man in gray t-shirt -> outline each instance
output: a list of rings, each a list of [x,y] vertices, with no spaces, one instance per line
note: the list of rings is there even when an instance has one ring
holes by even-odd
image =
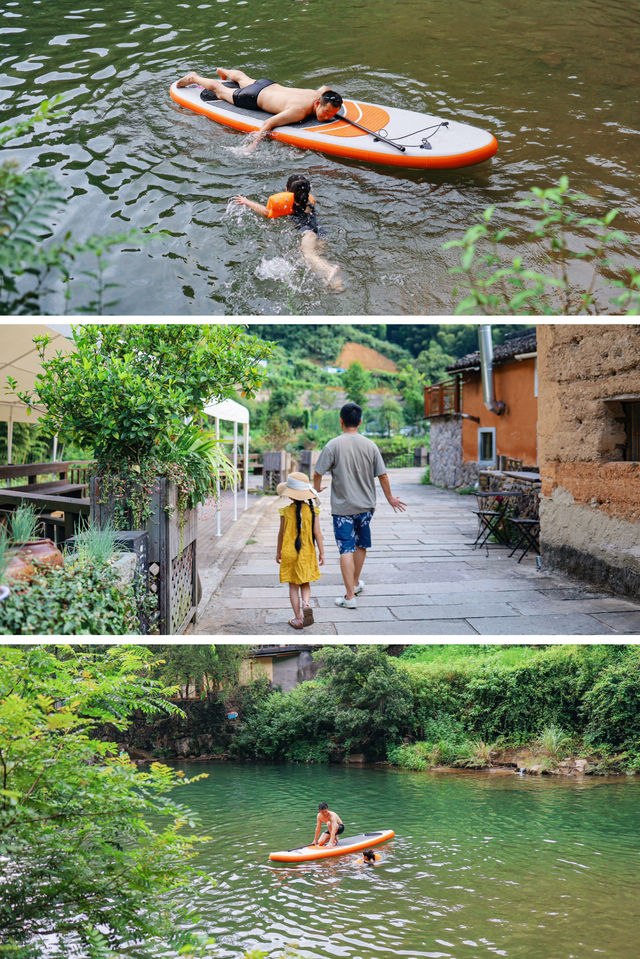
[[[357,608],[356,595],[361,592],[365,584],[360,575],[371,541],[369,524],[376,506],[375,478],[378,478],[386,499],[395,511],[404,511],[407,505],[392,495],[384,461],[375,443],[358,433],[362,415],[362,409],[355,403],[348,403],[340,410],[341,435],[329,441],[321,452],[315,466],[314,486],[317,491],[321,491],[322,474],[330,472],[332,476],[331,507],[335,536],[340,555],[340,565],[346,593],[335,600],[336,605],[348,608]]]

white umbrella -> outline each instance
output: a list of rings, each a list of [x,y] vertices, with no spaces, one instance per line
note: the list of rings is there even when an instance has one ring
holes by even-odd
[[[7,462],[11,464],[13,423],[37,422],[46,412],[43,407],[35,407],[28,416],[26,406],[13,393],[7,382],[9,376],[17,381],[17,390],[33,390],[36,376],[42,371],[41,359],[33,340],[35,336],[48,334],[51,342],[47,345],[45,357],[49,358],[59,351],[67,353],[76,349],[74,343],[67,338],[70,334],[70,326],[52,326],[27,322],[8,324],[0,323],[0,421],[8,423],[7,452]]]

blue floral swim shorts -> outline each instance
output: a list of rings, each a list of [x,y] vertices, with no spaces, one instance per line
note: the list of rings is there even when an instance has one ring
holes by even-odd
[[[355,552],[357,548],[367,549],[371,548],[370,522],[373,515],[373,509],[357,514],[344,516],[333,514],[334,533],[338,549],[340,554]]]

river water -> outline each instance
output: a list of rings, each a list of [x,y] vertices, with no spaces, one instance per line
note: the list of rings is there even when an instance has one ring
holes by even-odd
[[[477,773],[415,773],[378,768],[317,767],[222,764],[181,764],[188,774],[209,773],[209,778],[188,787],[188,804],[199,812],[205,832],[211,836],[198,862],[216,883],[214,889],[193,889],[193,901],[203,915],[205,929],[216,937],[216,956],[238,959],[246,948],[259,948],[274,959],[294,942],[306,959],[488,959],[499,956],[509,959],[636,959],[638,952],[638,903],[640,899],[640,782],[623,779],[562,780]],[[270,863],[268,853],[312,841],[318,801],[326,801],[344,820],[347,835],[387,827],[395,830],[397,837],[378,849],[382,856],[375,867],[364,867],[356,855],[292,866]]]
[[[453,312],[455,279],[446,272],[459,258],[441,244],[461,236],[486,206],[521,199],[532,186],[550,186],[567,173],[573,187],[595,197],[594,213],[617,207],[623,212],[616,222],[633,241],[623,259],[640,269],[640,128],[636,94],[640,0],[541,0],[537,4],[470,0],[428,3],[423,0],[225,0],[173,2],[166,0],[5,0],[0,18],[0,123],[30,115],[43,98],[64,95],[67,116],[42,125],[5,148],[4,155],[49,169],[66,188],[69,199],[55,226],[81,237],[144,225],[164,229],[169,236],[113,256],[105,280],[119,283],[110,312],[125,314],[448,314]],[[210,74],[217,65],[235,66],[294,85],[329,84],[349,96],[455,118],[492,130],[500,144],[494,160],[465,170],[427,173],[387,171],[266,141],[251,157],[245,153],[246,137],[176,106],[168,97],[169,83],[191,68]],[[293,171],[309,174],[322,224],[329,233],[329,258],[341,264],[347,287],[343,294],[328,290],[301,265],[297,235],[286,221],[269,222],[228,203],[238,192],[260,200],[281,189]],[[527,223],[520,220],[510,241],[514,254],[524,252]],[[91,297],[76,283],[70,309],[79,310]],[[43,301],[48,312],[63,311],[59,290]],[[602,290],[599,307],[606,310],[609,296]],[[578,234],[571,241],[580,250],[584,240]],[[537,254],[526,261],[539,267]]]

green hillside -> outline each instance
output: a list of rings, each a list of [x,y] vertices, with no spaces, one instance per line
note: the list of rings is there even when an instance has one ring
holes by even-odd
[[[424,414],[424,386],[447,378],[446,368],[460,357],[477,349],[477,324],[289,324],[253,324],[250,332],[274,344],[274,352],[268,363],[262,391],[254,401],[244,401],[251,412],[253,449],[286,448],[293,452],[304,447],[311,448],[321,446],[340,429],[337,410],[346,399],[359,403],[364,409],[363,421],[366,432],[382,439],[383,451],[394,452],[426,444]],[[368,371],[355,361],[345,373],[335,371],[342,348],[349,341],[373,349],[397,364],[397,372]],[[500,343],[508,332],[519,328],[515,325],[502,324],[494,327],[494,343]]]

